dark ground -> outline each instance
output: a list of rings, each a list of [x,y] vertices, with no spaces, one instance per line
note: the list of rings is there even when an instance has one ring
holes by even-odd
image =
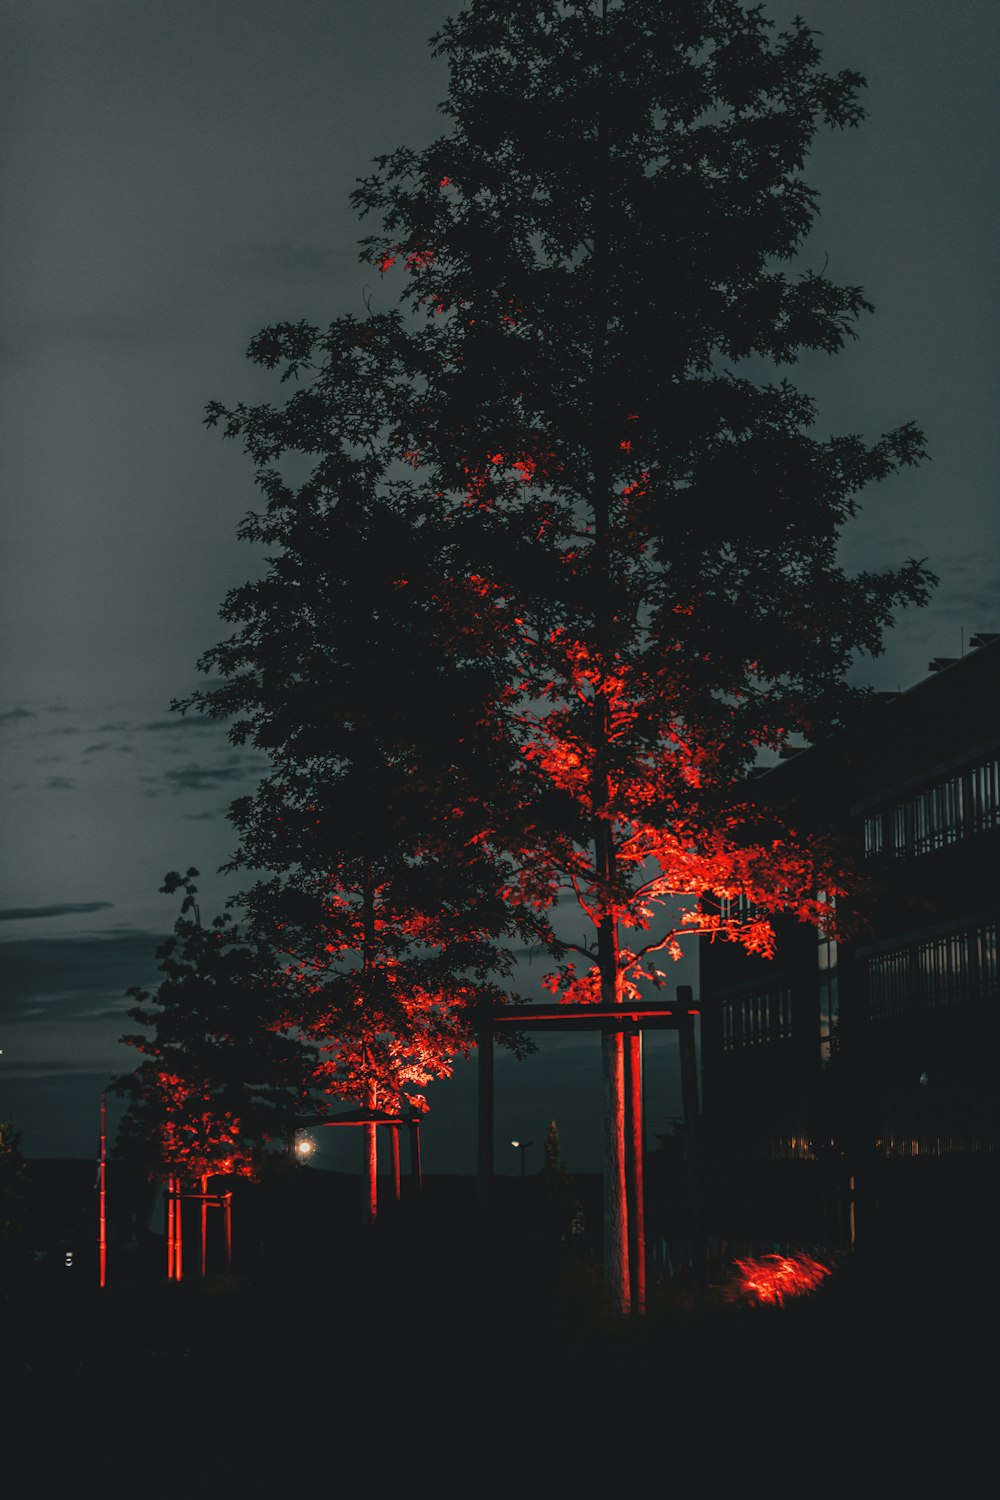
[[[140,1436],[154,1448],[168,1433],[186,1450],[203,1439],[230,1474],[280,1460],[291,1444],[305,1473],[318,1477],[333,1436],[395,1488],[414,1467],[482,1460],[489,1475],[580,1474],[611,1460],[776,1483],[786,1464],[813,1490],[828,1483],[901,1482],[939,1470],[959,1492],[994,1444],[996,1301],[992,1277],[969,1264],[944,1267],[848,1257],[815,1293],[778,1308],[732,1303],[718,1285],[699,1295],[679,1282],[652,1286],[645,1319],[617,1320],[605,1311],[596,1266],[588,1257],[522,1242],[424,1233],[340,1245],[327,1262],[248,1279],[217,1273],[179,1285],[139,1279],[99,1289],[42,1277],[7,1293],[4,1308],[5,1415],[71,1412],[98,1426],[113,1447]]]
[[[890,1486],[923,1492],[934,1474],[961,1494],[995,1448],[997,1291],[990,1249],[983,1243],[901,1252],[885,1244],[843,1255],[817,1291],[774,1308],[734,1301],[724,1280],[699,1293],[685,1276],[651,1280],[646,1317],[619,1319],[606,1312],[596,1248],[586,1234],[561,1245],[515,1214],[486,1234],[469,1212],[450,1212],[430,1194],[371,1233],[309,1217],[310,1239],[289,1211],[283,1236],[251,1243],[249,1216],[242,1216],[243,1262],[198,1278],[194,1235],[188,1241],[190,1280],[166,1282],[162,1238],[110,1252],[108,1285],[101,1291],[85,1257],[69,1269],[55,1257],[6,1278],[3,1293],[3,1413],[7,1433],[21,1434],[40,1423],[49,1437],[83,1421],[106,1454],[175,1454],[177,1485],[202,1493],[210,1475],[247,1481],[291,1463],[302,1483],[347,1481],[352,1488],[494,1489],[501,1478],[534,1490],[585,1489],[605,1471],[644,1489],[682,1478],[781,1494]]]

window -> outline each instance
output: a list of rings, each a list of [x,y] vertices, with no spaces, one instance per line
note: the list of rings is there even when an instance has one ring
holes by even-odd
[[[867,960],[869,999],[869,1012],[873,1019],[885,1018],[903,1013],[907,1009],[910,984],[910,965],[908,950],[898,950],[873,956]]]
[[[886,854],[899,858],[925,854],[977,833],[1000,826],[1000,761],[993,759],[972,767],[969,771],[932,784],[912,797],[895,802],[864,817],[864,850],[866,859]]]
[[[721,1008],[723,1049],[730,1050],[752,1047],[786,1038],[791,1034],[792,1017],[791,991],[787,986],[768,991],[744,994],[723,999]]]
[[[971,828],[974,833],[999,826],[1000,822],[1000,760],[994,759],[974,768],[970,775]]]
[[[967,997],[969,991],[968,934],[953,934],[917,944],[916,950],[916,1000],[921,1009],[955,1003]]]
[[[918,794],[913,803],[913,852],[919,855],[957,841],[963,835],[963,790],[961,778],[952,778]]]
[[[998,924],[993,922],[927,939],[907,947],[869,956],[866,962],[868,985],[869,1015],[875,1020],[901,1015],[917,1009],[934,1009],[966,1001],[980,1001],[996,996],[998,988],[997,954]]]

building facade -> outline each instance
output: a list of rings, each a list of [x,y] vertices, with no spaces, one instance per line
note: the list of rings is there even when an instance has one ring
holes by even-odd
[[[710,1160],[729,1187],[768,1164],[810,1164],[811,1200],[823,1199],[822,1234],[854,1240],[856,1206],[863,1203],[870,1222],[904,1179],[920,1184],[968,1177],[972,1193],[985,1172],[993,1181],[1000,1143],[997,1101],[998,982],[997,953],[1000,918],[1000,637],[977,637],[963,658],[932,663],[931,675],[906,692],[880,697],[838,738],[798,753],[758,777],[755,793],[791,811],[804,825],[841,837],[855,879],[845,938],[792,922],[782,927],[774,960],[749,957],[731,944],[703,942],[701,956],[703,1111]],[[904,1163],[938,1163],[915,1170]]]

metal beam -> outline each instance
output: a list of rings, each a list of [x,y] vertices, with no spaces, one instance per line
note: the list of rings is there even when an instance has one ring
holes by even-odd
[[[598,1004],[533,1005],[516,1008],[503,1007],[494,1011],[492,1021],[493,1027],[506,1026],[519,1030],[604,1029],[606,1025],[627,1022],[630,1028],[644,1028],[664,1029],[675,1028],[682,1024],[682,1018],[700,1013],[700,1007],[690,1003],[686,1006],[634,1003],[617,1006]]]

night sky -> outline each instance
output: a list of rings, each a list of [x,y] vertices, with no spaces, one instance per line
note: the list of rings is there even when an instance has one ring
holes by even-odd
[[[223,726],[169,714],[169,701],[196,686],[195,658],[227,631],[216,613],[224,593],[260,566],[235,529],[256,500],[248,461],[202,424],[205,402],[277,399],[285,392],[244,362],[249,337],[269,322],[364,314],[365,291],[385,306],[389,288],[359,262],[348,193],[373,156],[404,143],[419,147],[441,133],[446,74],[425,43],[454,6],[423,0],[1,0],[0,41],[4,230],[0,243],[2,423],[0,591],[4,668],[0,685],[0,879],[0,1119],[13,1119],[28,1157],[92,1154],[102,1086],[137,1060],[116,1041],[127,1027],[125,988],[156,980],[154,948],[175,921],[176,905],[157,891],[166,870],[198,867],[205,916],[218,912],[234,886],[216,873],[233,849],[226,805],[255,784],[260,759],[228,744]],[[843,355],[808,359],[789,375],[820,401],[820,434],[858,432],[870,440],[910,419],[926,430],[932,461],[877,488],[845,538],[845,559],[854,568],[925,558],[942,580],[931,607],[902,617],[879,660],[858,663],[857,681],[903,689],[925,675],[930,657],[960,655],[973,632],[1000,630],[997,527],[1000,204],[996,190],[1000,10],[989,0],[777,0],[764,8],[780,23],[800,11],[824,36],[825,64],[866,74],[868,121],[858,130],[819,138],[807,177],[821,192],[822,215],[804,260],[864,289],[876,308]],[[535,1140],[527,1168],[536,1169],[547,1124],[555,1117],[569,1170],[600,1169],[599,1043],[594,1035],[497,1068],[497,1170],[520,1169],[510,1137]],[[432,1090],[423,1146],[428,1172],[475,1170],[474,1063]],[[669,1037],[649,1044],[647,1129],[662,1132],[681,1108]],[[324,1140],[324,1164],[354,1167],[359,1144],[339,1130]],[[695,965],[682,961],[676,979],[696,983]]]

